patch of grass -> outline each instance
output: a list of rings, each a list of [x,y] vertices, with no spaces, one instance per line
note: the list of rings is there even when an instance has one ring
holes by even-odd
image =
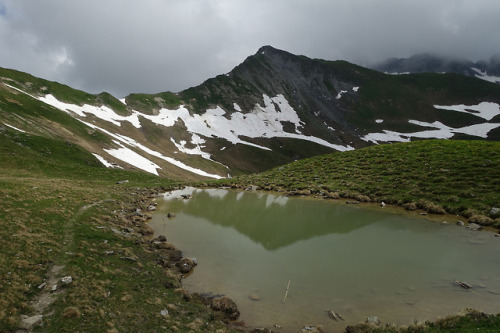
[[[177,109],[182,103],[181,99],[177,94],[170,92],[162,92],[164,93],[153,94],[149,94],[137,93],[131,94],[126,97],[126,101],[127,105],[133,109],[141,112],[147,114],[153,114],[162,108]]]
[[[473,332],[490,332],[492,333],[500,331],[500,315],[491,315],[472,310],[468,310],[465,314],[461,315],[451,316],[432,322],[418,323],[405,327],[397,327],[389,325],[382,327],[376,327],[366,324],[362,324],[354,326],[350,326],[346,328],[346,333],[423,333],[446,332],[466,333]]]

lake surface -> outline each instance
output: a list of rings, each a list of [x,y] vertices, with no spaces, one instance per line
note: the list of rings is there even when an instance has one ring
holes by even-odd
[[[195,257],[199,263],[191,275],[183,280],[183,286],[191,292],[227,295],[236,302],[241,313],[241,319],[251,326],[272,328],[276,323],[283,327],[279,332],[295,332],[305,325],[322,325],[326,332],[342,331],[346,325],[363,322],[367,317],[376,316],[384,323],[407,325],[416,321],[434,320],[441,316],[456,314],[466,308],[472,308],[491,313],[500,313],[500,239],[489,232],[470,231],[453,223],[446,224],[386,208],[346,205],[344,202],[279,196],[265,193],[209,189],[187,189],[166,194],[158,203],[158,210],[150,224],[158,235],[164,235],[182,251],[185,257]],[[341,314],[345,321],[334,322],[327,314],[330,309]],[[468,291],[453,283],[455,279],[472,285],[472,291]],[[194,198],[185,200],[180,198],[180,194],[192,194]],[[172,219],[166,217],[167,212],[174,212],[177,216]],[[289,280],[288,293],[283,303]]]

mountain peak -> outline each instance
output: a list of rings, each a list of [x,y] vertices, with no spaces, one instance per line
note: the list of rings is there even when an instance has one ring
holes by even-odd
[[[270,45],[266,45],[261,47],[260,47],[256,54],[265,54],[266,52],[270,52],[274,53],[279,52],[285,52],[274,47]]]

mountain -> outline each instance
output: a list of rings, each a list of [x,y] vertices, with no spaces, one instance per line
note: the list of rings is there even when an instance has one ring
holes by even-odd
[[[482,60],[475,62],[465,59],[456,58],[452,59],[428,54],[419,54],[406,58],[391,58],[372,66],[373,69],[386,73],[394,74],[413,73],[455,73],[468,76],[475,77],[491,82],[500,84],[500,54],[492,57],[489,61]]]
[[[500,85],[459,74],[435,74],[389,75],[343,61],[329,61],[299,56],[266,45],[228,73],[211,78],[201,84],[178,93],[132,94],[120,100],[106,93],[94,95],[10,69],[0,69],[0,140],[25,146],[19,135],[48,139],[69,145],[75,145],[90,153],[84,158],[88,163],[143,171],[175,179],[189,180],[225,177],[262,171],[300,159],[336,151],[345,151],[388,142],[400,142],[426,138],[448,138],[500,140]]]

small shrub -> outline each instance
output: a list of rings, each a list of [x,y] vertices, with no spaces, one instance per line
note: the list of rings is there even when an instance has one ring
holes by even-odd
[[[461,214],[463,216],[467,218],[469,218],[475,215],[477,215],[477,212],[473,209],[468,209],[464,210]]]
[[[326,192],[325,194],[325,198],[332,199],[339,199],[340,197],[339,193],[335,192]]]
[[[371,198],[365,195],[358,194],[354,196],[354,199],[358,200],[356,201],[365,202],[371,202]]]
[[[426,211],[429,213],[434,214],[446,214],[446,211],[440,206],[433,203],[429,201],[425,200],[422,199],[417,202],[417,207]]]
[[[495,228],[500,229],[500,218],[496,218],[498,219],[495,219],[493,225],[491,225]]]
[[[417,207],[416,203],[412,202],[404,204],[403,203],[403,207],[407,210],[410,211],[414,211],[418,208]]]
[[[432,214],[446,214],[446,210],[442,207],[438,205],[432,203],[428,205],[426,211]]]
[[[484,226],[489,226],[493,225],[495,221],[492,219],[483,215],[473,215],[468,219],[468,223],[475,223]]]
[[[73,319],[79,318],[81,314],[79,310],[75,307],[68,307],[64,310],[63,315],[63,317],[66,318],[75,318]]]

